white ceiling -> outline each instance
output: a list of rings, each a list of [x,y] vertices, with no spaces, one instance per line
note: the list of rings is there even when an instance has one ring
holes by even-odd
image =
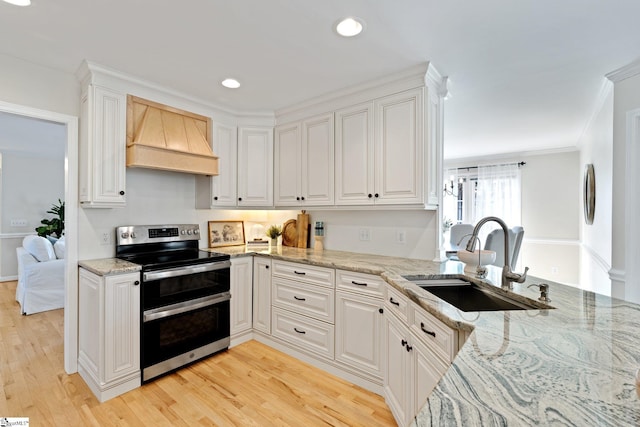
[[[451,158],[574,146],[590,117],[606,74],[640,57],[640,0],[484,0],[444,0],[195,0],[189,1],[113,0],[32,0],[32,7],[22,8],[0,2],[0,52],[74,73],[84,58],[212,102],[241,110],[271,110],[286,107],[318,95],[399,71],[430,60],[440,72],[450,78],[452,95],[445,105],[445,157]],[[354,39],[341,39],[331,29],[338,19],[352,14],[366,21],[366,32]],[[244,85],[235,91],[221,87],[218,82],[232,75]]]

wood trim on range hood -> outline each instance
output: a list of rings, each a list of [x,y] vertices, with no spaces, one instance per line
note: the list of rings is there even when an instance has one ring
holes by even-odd
[[[126,163],[127,167],[136,167],[156,169],[205,175],[218,175],[218,157],[214,155],[210,143],[212,123],[210,118],[133,96],[127,95],[127,136]]]

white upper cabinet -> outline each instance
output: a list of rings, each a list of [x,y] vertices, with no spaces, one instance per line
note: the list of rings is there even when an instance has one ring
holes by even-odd
[[[273,206],[273,129],[265,127],[240,127],[238,141],[238,158],[237,205],[241,207]]]
[[[333,113],[319,115],[303,121],[276,127],[275,136],[275,206],[321,206],[334,204],[334,142]]]
[[[211,178],[211,207],[225,206],[226,207],[234,207],[237,203],[237,154],[238,150],[237,137],[237,130],[235,126],[228,126],[223,124],[213,123],[213,138],[214,152],[219,158],[219,175]]]
[[[126,113],[127,103],[125,94],[95,85],[89,84],[81,99],[80,141],[79,150],[79,199],[82,207],[102,208],[123,207],[126,203],[125,191],[126,119]]]
[[[336,126],[335,137],[336,201],[336,205],[361,205],[374,203],[374,158],[373,119],[373,103],[366,103],[360,105],[336,111],[335,116]]]
[[[336,205],[423,205],[425,201],[423,188],[425,162],[424,161],[424,88],[418,88],[377,99],[371,102],[336,111]]]

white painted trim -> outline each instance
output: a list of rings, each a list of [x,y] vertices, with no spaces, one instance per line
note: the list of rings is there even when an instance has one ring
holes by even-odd
[[[610,273],[611,269],[611,265],[604,260],[599,254],[595,252],[595,250],[588,245],[582,244],[581,246],[591,259],[602,271],[606,273]]]
[[[0,111],[59,123],[65,125],[67,130],[67,139],[65,153],[65,233],[66,245],[65,266],[66,282],[64,320],[64,359],[65,371],[70,374],[77,372],[78,338],[78,320],[77,316],[78,308],[78,276],[77,272],[78,256],[78,238],[77,234],[78,220],[78,121],[77,117],[0,101]]]
[[[605,75],[607,79],[614,83],[616,83],[639,74],[640,74],[640,58],[624,66]]]
[[[6,276],[0,277],[0,282],[5,282],[18,280],[18,276],[16,275],[14,276]]]
[[[327,93],[323,95],[306,100],[298,104],[275,110],[276,124],[278,125],[300,120],[318,114],[322,114],[332,111],[370,101],[374,99],[412,89],[426,85],[428,70],[434,66],[427,63],[409,68],[403,71]],[[431,79],[435,79],[434,71],[432,71]]]
[[[22,232],[24,233],[0,233],[0,239],[8,239],[23,238],[29,235],[34,235],[37,233],[33,232],[26,233]]]
[[[632,286],[630,280],[628,284],[626,278],[636,278],[640,273],[640,269],[638,266],[638,260],[640,257],[640,245],[637,238],[640,234],[640,224],[637,219],[637,214],[640,209],[640,197],[635,189],[628,188],[632,191],[625,191],[626,197],[625,202],[625,269],[624,300],[640,303],[640,288],[637,286]],[[626,112],[625,176],[625,185],[630,187],[640,182],[640,173],[637,166],[640,162],[640,108]]]
[[[575,246],[580,246],[581,242],[575,239],[560,239],[538,238],[531,238],[523,237],[523,244],[527,243],[527,244],[550,245]]]
[[[588,120],[585,124],[576,145],[581,149],[581,141],[583,141],[586,134],[591,127],[594,121],[602,110],[604,103],[607,98],[612,92],[614,88],[613,83],[609,80],[603,79],[599,90],[592,108],[591,114]]]
[[[476,163],[475,165],[486,163],[487,164],[494,164],[499,161],[512,160],[514,161],[522,158],[535,156],[566,153],[579,151],[578,146],[567,146],[561,147],[547,149],[504,153],[470,157],[451,157],[444,159],[445,164],[445,168],[456,166],[459,163],[465,163],[465,166],[469,166],[466,163]]]

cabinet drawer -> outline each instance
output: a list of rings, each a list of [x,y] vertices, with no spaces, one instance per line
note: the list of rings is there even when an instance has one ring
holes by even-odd
[[[293,345],[313,352],[329,359],[333,359],[334,355],[334,326],[314,319],[309,318],[274,307],[272,309],[272,335],[285,341]]]
[[[341,290],[350,291],[355,291],[364,295],[368,295],[376,297],[383,298],[386,282],[380,277],[375,275],[360,273],[356,273],[343,270],[336,270],[336,288]]]
[[[385,304],[386,307],[407,324],[409,323],[408,319],[409,313],[409,302],[408,298],[399,291],[389,285],[386,286],[387,294]]]
[[[283,261],[273,261],[273,269],[272,276],[286,278],[299,281],[304,281],[305,283],[334,288],[335,284],[335,270],[333,269]]]
[[[421,339],[437,354],[447,362],[452,362],[457,350],[457,332],[444,324],[432,315],[413,303],[413,321],[411,327],[415,335]]]
[[[273,305],[293,311],[299,314],[305,315],[331,323],[334,323],[334,290],[329,288],[311,285],[301,282],[296,282],[276,277],[272,279],[272,303]]]

